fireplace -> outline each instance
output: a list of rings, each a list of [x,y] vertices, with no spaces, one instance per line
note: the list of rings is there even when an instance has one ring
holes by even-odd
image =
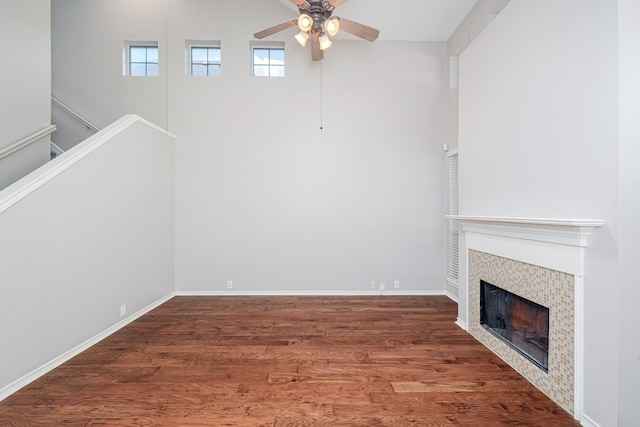
[[[588,240],[593,231],[605,223],[599,220],[488,217],[451,215],[462,227],[459,244],[460,269],[459,315],[457,323],[578,420],[583,418],[584,321],[583,317],[585,254]],[[492,298],[509,302],[489,313],[481,314],[481,305],[485,308]],[[482,281],[495,287],[486,287]],[[525,326],[522,318],[528,319]]]
[[[469,302],[469,332],[477,339],[561,406],[569,412],[573,412],[574,403],[575,358],[575,276],[555,270],[476,250],[468,250],[469,267],[468,288]],[[547,370],[543,369],[530,357],[481,323],[481,282],[489,283],[500,289],[520,298],[549,308],[548,347]]]
[[[548,373],[549,335],[549,309],[541,305],[482,280],[480,280],[480,324],[491,333],[524,356],[544,371]]]

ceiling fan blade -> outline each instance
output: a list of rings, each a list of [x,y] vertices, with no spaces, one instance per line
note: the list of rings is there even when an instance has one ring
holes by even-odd
[[[339,18],[340,30],[341,30],[353,35],[372,42],[378,38],[379,34],[379,30],[344,18]]]
[[[261,39],[269,36],[276,33],[293,27],[297,25],[297,19],[294,19],[263,30],[254,34],[254,38]]]
[[[348,0],[326,0],[335,8],[336,8],[340,6],[346,2]]]
[[[308,4],[306,0],[289,0],[300,9],[306,10],[310,7],[309,2]]]
[[[319,61],[323,59],[323,52],[320,48],[319,36],[319,32],[312,32],[311,35],[311,47],[312,61]]]

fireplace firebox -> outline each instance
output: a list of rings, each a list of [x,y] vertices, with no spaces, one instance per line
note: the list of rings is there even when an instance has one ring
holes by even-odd
[[[541,305],[481,280],[480,287],[480,323],[484,328],[528,359],[544,371],[548,373],[549,333],[549,309]]]

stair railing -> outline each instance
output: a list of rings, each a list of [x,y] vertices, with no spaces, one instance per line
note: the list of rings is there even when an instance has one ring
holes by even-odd
[[[45,137],[53,133],[56,129],[56,125],[49,125],[18,141],[0,150],[0,160],[1,160],[16,152]]]
[[[89,129],[96,133],[100,131],[100,128],[88,120],[54,96],[52,95],[51,97],[53,105],[54,104],[72,117],[84,125]]]

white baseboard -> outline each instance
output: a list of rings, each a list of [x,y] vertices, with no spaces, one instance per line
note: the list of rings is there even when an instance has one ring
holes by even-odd
[[[140,317],[166,302],[175,296],[173,292],[168,295],[156,301],[124,319],[107,329],[70,350],[43,365],[10,384],[0,390],[0,401],[1,401],[49,372],[59,366],[111,335]]]
[[[457,325],[461,328],[466,331],[468,331],[468,324],[462,320],[463,319],[458,318],[455,323]]]
[[[229,291],[199,290],[182,290],[174,292],[176,296],[449,296],[445,290],[413,290],[405,291],[392,289],[383,291],[376,290],[361,292],[363,291],[237,291],[233,290]]]
[[[456,303],[458,303],[458,297],[454,294],[448,291],[445,291],[445,296],[446,296]]]
[[[591,418],[584,414],[582,414],[580,422],[582,426],[587,427],[600,427],[600,425],[591,419]]]

